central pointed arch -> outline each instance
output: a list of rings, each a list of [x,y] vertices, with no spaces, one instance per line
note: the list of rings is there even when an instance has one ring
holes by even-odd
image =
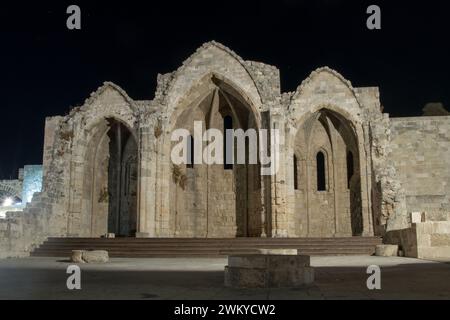
[[[247,163],[239,164],[232,165],[216,164],[196,164],[192,167],[188,165],[175,166],[171,164],[170,173],[182,178],[170,179],[170,198],[175,199],[170,204],[169,224],[172,236],[187,237],[224,237],[257,236],[261,234],[262,223],[260,214],[261,206],[261,184],[259,172],[259,165]],[[254,106],[250,104],[250,99],[244,94],[242,90],[223,78],[211,73],[190,89],[188,95],[182,99],[183,103],[176,108],[170,119],[171,130],[184,128],[189,131],[190,135],[194,135],[194,121],[202,123],[204,129],[217,129],[225,136],[225,129],[255,129],[257,139],[260,125],[260,118]],[[249,159],[248,139],[244,144],[245,158]],[[234,144],[234,160],[236,160],[238,144]],[[201,142],[194,147],[201,146],[203,151],[207,144]]]

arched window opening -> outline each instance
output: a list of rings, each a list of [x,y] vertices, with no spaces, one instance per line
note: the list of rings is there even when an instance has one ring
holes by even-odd
[[[225,116],[223,120],[224,132],[224,147],[223,145],[224,150],[223,154],[224,158],[224,169],[227,170],[232,170],[233,168],[233,140],[232,138],[227,136],[227,130],[229,129],[233,129],[233,121],[231,116],[227,115],[228,116]]]
[[[321,152],[318,152],[316,157],[317,171],[317,190],[320,191],[326,191],[326,174],[325,161],[325,157],[324,153],[320,151]]]
[[[297,157],[294,153],[293,159],[294,175],[294,189],[297,190],[298,190],[298,162]]]
[[[352,176],[353,178],[354,170],[354,162],[353,155],[351,151],[348,151],[347,156],[346,163],[347,161],[347,188],[350,189],[350,183]]]
[[[194,139],[192,135],[191,134],[188,138],[187,143],[187,162],[186,167],[189,168],[194,168]]]

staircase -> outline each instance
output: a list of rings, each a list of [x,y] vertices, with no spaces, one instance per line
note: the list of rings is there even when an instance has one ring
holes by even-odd
[[[50,238],[32,252],[30,256],[69,257],[72,250],[108,250],[110,257],[144,258],[157,257],[218,257],[233,254],[254,254],[258,253],[257,249],[299,249],[300,254],[311,255],[372,255],[375,251],[375,246],[382,243],[381,237],[337,237],[335,238],[210,238],[206,239],[202,238],[96,238]]]

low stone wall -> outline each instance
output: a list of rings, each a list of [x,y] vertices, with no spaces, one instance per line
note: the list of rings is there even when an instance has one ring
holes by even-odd
[[[385,243],[395,244],[399,245],[405,256],[410,257],[425,259],[446,258],[450,258],[450,221],[426,221],[428,222],[413,223],[410,228],[391,231],[387,233],[384,239]]]
[[[27,204],[23,211],[12,212],[8,212],[5,219],[0,219],[0,258],[19,257],[24,257],[29,256],[30,252],[42,243],[50,236],[60,236],[65,235],[66,218],[63,214],[59,214],[53,209],[53,205],[50,198],[45,194],[35,193],[31,202]]]
[[[22,211],[18,211],[20,212],[8,213],[6,219],[0,221],[0,258],[19,257],[27,257],[32,250],[46,239],[45,232],[46,229],[43,225],[46,218],[41,214],[37,215],[28,215]]]

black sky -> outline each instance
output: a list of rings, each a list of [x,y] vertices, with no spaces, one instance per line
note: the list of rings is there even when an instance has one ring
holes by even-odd
[[[335,69],[357,86],[379,86],[385,111],[394,116],[411,116],[420,115],[425,102],[440,101],[449,109],[450,103],[450,20],[450,6],[444,1],[400,1],[380,2],[327,0],[305,1],[286,0],[278,1],[166,1],[159,3],[148,1],[97,2],[74,0],[70,1],[0,4],[0,71],[1,114],[0,139],[0,179],[14,177],[18,169],[24,165],[41,163],[44,122],[46,116],[66,114],[71,106],[81,105],[90,93],[105,81],[111,81],[122,87],[133,99],[152,99],[155,90],[157,73],[172,72],[205,41],[216,40],[231,48],[246,60],[254,60],[277,66],[281,70],[282,91],[293,91],[312,70],[325,65]],[[66,27],[66,7],[71,4],[79,4],[82,12],[82,31],[69,31]],[[382,30],[371,31],[366,28],[366,9],[369,4],[378,4],[382,11]]]

